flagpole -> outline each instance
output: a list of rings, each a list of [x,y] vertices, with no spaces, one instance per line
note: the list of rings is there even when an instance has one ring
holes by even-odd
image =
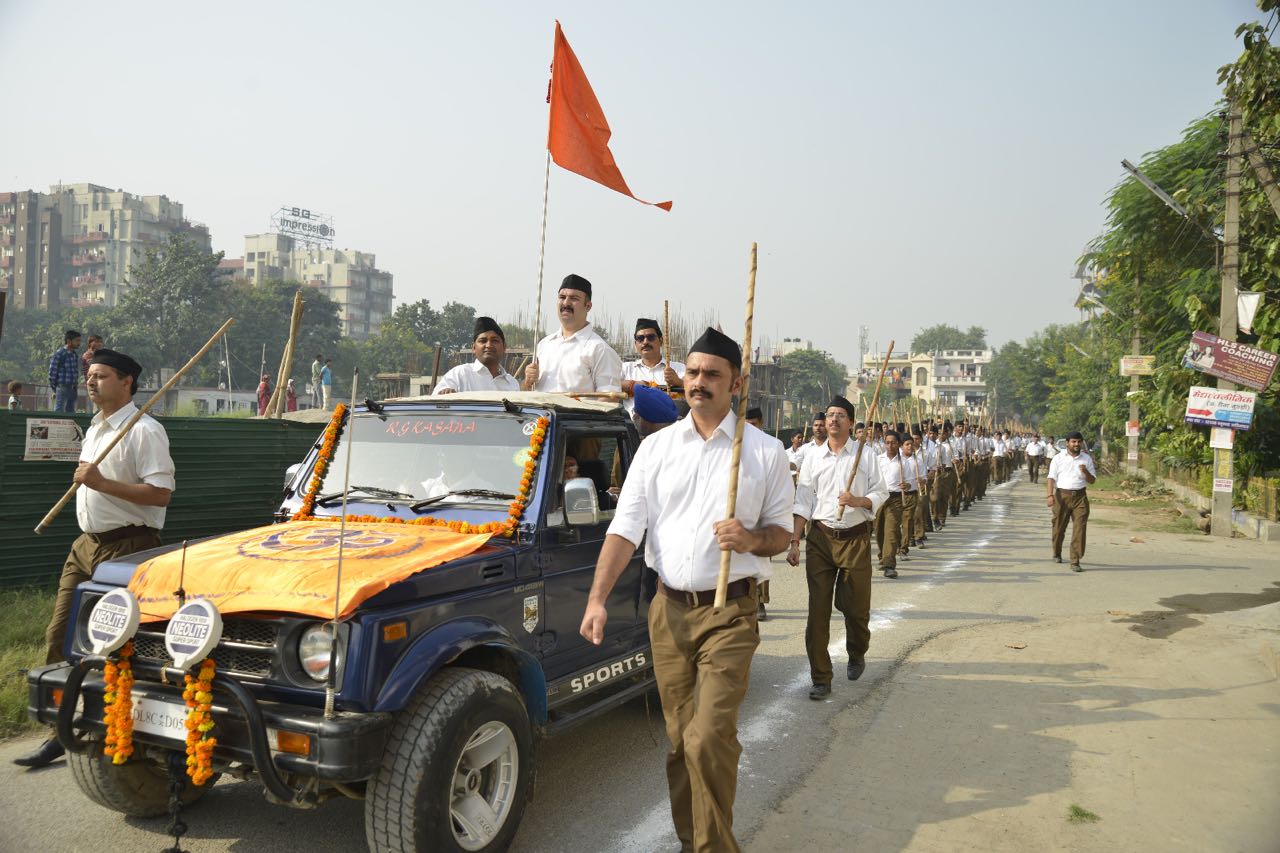
[[[541,337],[542,297],[544,274],[545,244],[546,239],[549,190],[549,179],[551,160],[551,153],[549,148],[546,155],[546,162],[544,176],[544,188],[542,208],[541,227],[538,267],[538,282],[533,347],[533,363],[537,365],[537,344]]]

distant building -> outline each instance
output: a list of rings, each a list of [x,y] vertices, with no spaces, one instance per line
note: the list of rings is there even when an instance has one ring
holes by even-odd
[[[948,413],[962,407],[969,415],[977,415],[985,404],[988,392],[986,378],[993,351],[987,349],[961,349],[919,353],[894,352],[890,357],[881,399],[893,399],[906,396],[913,396],[936,404]],[[873,392],[885,354],[872,352],[865,355],[861,371],[850,379],[850,393]]]
[[[377,268],[374,253],[307,246],[286,235],[266,233],[245,236],[245,258],[223,262],[218,272],[233,278],[241,278],[253,283],[269,280],[294,280],[319,290],[339,305],[339,317],[343,335],[360,341],[378,333],[382,322],[391,314],[393,298],[393,274]]]
[[[10,292],[12,304],[20,308],[99,305],[114,306],[129,286],[130,268],[143,260],[146,250],[164,244],[173,233],[187,236],[206,252],[211,248],[207,227],[184,219],[183,206],[164,195],[142,196],[89,183],[52,186],[47,194],[30,191],[0,193],[0,286]]]

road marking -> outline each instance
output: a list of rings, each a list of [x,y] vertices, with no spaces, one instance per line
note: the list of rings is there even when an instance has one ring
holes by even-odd
[[[739,725],[738,737],[743,750],[739,768],[739,780],[755,777],[751,758],[758,753],[753,748],[788,736],[793,727],[790,723],[798,716],[797,708],[808,707],[797,703],[796,696],[809,686],[810,678],[807,668],[784,685],[774,685],[779,691],[778,696],[751,714],[751,719]],[[628,853],[646,853],[674,841],[674,830],[671,821],[669,799],[665,795],[647,811],[642,819],[629,830],[615,838],[611,849]],[[872,633],[882,635],[892,629],[915,604],[907,599],[873,611],[869,624]],[[991,530],[987,535],[973,543],[967,551],[943,564],[941,573],[950,573],[976,559],[993,540],[997,531]],[[833,662],[847,660],[846,635],[842,630],[838,638],[828,646]],[[991,525],[997,528],[1006,523],[1008,504],[988,504]],[[921,579],[908,591],[913,597],[933,589],[939,582],[936,575]],[[988,491],[1013,484],[1011,480]]]

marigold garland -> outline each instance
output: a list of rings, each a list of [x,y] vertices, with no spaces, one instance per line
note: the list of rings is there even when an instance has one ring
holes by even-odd
[[[133,752],[132,731],[133,727],[131,690],[134,680],[130,660],[134,650],[132,639],[119,651],[119,663],[109,659],[105,665],[104,718],[106,725],[106,737],[103,753],[112,758],[112,764],[124,764]]]
[[[512,537],[527,506],[550,420],[545,417],[539,417],[530,436],[530,454],[525,463],[516,496],[509,505],[506,521],[477,524],[462,521],[438,519],[430,516],[407,520],[396,516],[347,515],[345,520],[355,523],[394,523],[447,528],[457,533],[468,534],[484,533]],[[335,451],[339,430],[330,433],[339,422],[337,410],[326,432],[316,464],[316,472],[326,469]],[[330,517],[318,518],[311,514],[320,485],[320,475],[313,478],[299,511],[292,516],[292,520],[309,521],[333,521]]]
[[[189,673],[184,675],[185,687],[183,693],[183,699],[188,709],[185,724],[186,734],[187,774],[194,785],[201,786],[213,775],[212,766],[213,751],[218,741],[210,734],[215,725],[212,715],[212,683],[215,673],[215,661],[209,657],[200,664],[198,675],[194,677]]]
[[[347,408],[346,404],[338,403],[335,408],[330,421],[323,433],[321,445],[309,484],[298,512],[292,517],[296,520],[310,516],[314,510],[315,501],[343,430]]]

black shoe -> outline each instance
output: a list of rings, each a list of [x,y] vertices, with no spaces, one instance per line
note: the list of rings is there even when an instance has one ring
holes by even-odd
[[[34,751],[13,760],[13,764],[24,767],[37,768],[47,766],[65,754],[65,749],[56,739],[50,738]]]
[[[898,578],[898,573],[896,569],[891,567],[883,570],[883,575],[888,578]]]
[[[1060,564],[1063,562],[1061,556],[1055,554],[1052,558],[1055,563]]]
[[[1079,562],[1073,562],[1071,565],[1071,570],[1074,572],[1084,572]]]
[[[814,684],[809,692],[809,698],[812,700],[821,700],[827,698],[831,693],[831,688],[830,684]]]
[[[767,621],[768,615],[767,617],[766,605],[761,601],[758,605],[758,612],[757,610],[758,621]]]
[[[847,667],[847,676],[849,680],[857,680],[864,672],[866,668],[865,658],[858,658],[849,660]]]

